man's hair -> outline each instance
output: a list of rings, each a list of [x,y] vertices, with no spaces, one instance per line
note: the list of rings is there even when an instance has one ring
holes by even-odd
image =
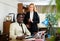
[[[21,14],[23,17],[26,15],[18,13],[17,15],[17,19]]]

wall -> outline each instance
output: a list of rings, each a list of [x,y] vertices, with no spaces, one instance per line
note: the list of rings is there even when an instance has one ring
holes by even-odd
[[[0,0],[0,29],[3,33],[3,22],[5,17],[10,13],[18,14],[17,13],[17,1],[15,0]]]
[[[33,3],[36,5],[50,5],[48,4],[52,1],[52,3],[50,4],[55,5],[56,4],[55,1],[56,0],[18,0],[20,4],[20,2],[21,2],[26,5],[30,5],[28,4]]]
[[[40,19],[40,23],[38,25],[39,28],[45,28],[46,26],[42,23],[45,19],[46,15],[46,13],[42,14],[43,13],[38,13]]]

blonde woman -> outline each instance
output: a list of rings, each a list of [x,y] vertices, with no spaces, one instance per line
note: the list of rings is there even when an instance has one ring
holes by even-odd
[[[28,6],[29,10],[26,14],[25,17],[24,22],[28,28],[32,35],[34,35],[37,31],[38,33],[38,28],[37,24],[39,23],[39,17],[36,11],[35,5],[32,3]]]

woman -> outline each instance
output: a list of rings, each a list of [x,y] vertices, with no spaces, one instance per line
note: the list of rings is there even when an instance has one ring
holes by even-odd
[[[35,7],[33,3],[31,3],[28,8],[29,8],[29,10],[26,14],[25,17],[24,22],[28,28],[31,33],[32,34],[36,34],[34,33],[38,32],[38,28],[37,24],[39,23],[39,17],[36,11],[35,12]]]

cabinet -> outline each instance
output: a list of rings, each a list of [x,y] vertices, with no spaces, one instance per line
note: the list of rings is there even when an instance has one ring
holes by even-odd
[[[8,35],[6,34],[0,34],[0,41],[9,41]]]
[[[1,37],[1,41],[3,38],[7,41],[9,41],[9,32],[11,21],[5,21],[7,22],[3,22],[3,33],[6,33],[1,35],[0,34]],[[7,39],[6,40],[6,38],[7,38]]]

